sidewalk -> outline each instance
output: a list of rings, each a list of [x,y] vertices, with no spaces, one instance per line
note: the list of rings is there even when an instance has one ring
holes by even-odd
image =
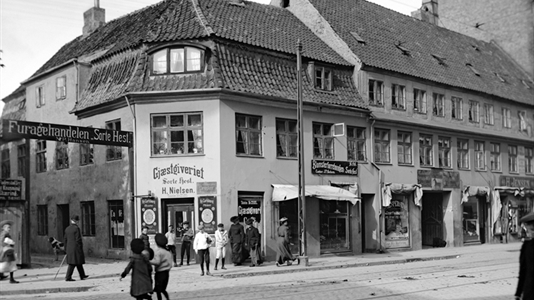
[[[227,270],[212,271],[212,276],[199,277],[199,266],[195,264],[188,266],[179,267],[171,269],[171,278],[182,284],[195,284],[203,280],[209,280],[258,276],[341,268],[360,267],[388,264],[399,264],[422,261],[452,259],[480,253],[492,253],[493,255],[518,256],[521,243],[513,243],[509,244],[489,244],[452,248],[436,248],[413,251],[399,252],[393,252],[381,254],[368,253],[351,256],[324,256],[309,259],[309,266],[297,265],[277,267],[274,262],[266,262],[261,266],[252,268],[248,266],[240,266],[236,267],[227,262]],[[33,294],[39,294],[109,290],[114,292],[118,289],[125,292],[129,291],[130,280],[129,276],[119,282],[119,275],[127,265],[128,261],[87,258],[87,262],[84,266],[86,272],[90,277],[86,280],[79,280],[76,269],[74,273],[75,282],[65,282],[64,278],[67,267],[63,265],[54,281],[54,278],[59,268],[60,261],[54,262],[54,256],[38,255],[32,256],[32,263],[45,265],[53,263],[55,267],[43,268],[22,269],[15,272],[15,278],[21,283],[17,284],[10,284],[8,280],[0,281],[0,299],[10,295]],[[215,262],[211,262],[212,269]]]

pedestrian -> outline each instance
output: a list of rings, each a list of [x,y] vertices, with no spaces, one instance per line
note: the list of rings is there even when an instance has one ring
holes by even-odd
[[[251,224],[256,228],[257,228],[259,235],[258,243],[257,248],[258,246],[257,255],[258,265],[260,265],[263,263],[263,259],[261,250],[261,246],[262,236],[261,227],[259,222],[254,215],[249,218],[252,219],[253,223]]]
[[[149,227],[146,226],[142,227],[142,231],[140,236],[138,237],[143,241],[144,245],[144,250],[148,250],[150,247],[150,243],[148,233],[148,228]]]
[[[176,267],[178,266],[176,262],[176,251],[175,240],[176,236],[173,225],[169,225],[168,227],[168,231],[165,235],[165,236],[167,239],[166,248],[167,246],[168,251],[170,251],[172,255],[173,259],[174,267]]]
[[[222,264],[221,269],[226,270],[225,265],[225,258],[226,246],[228,242],[228,233],[224,228],[224,224],[220,223],[219,225],[218,223],[218,229],[219,230],[215,231],[215,235],[216,257],[216,258],[214,270],[217,270],[219,259],[221,259]]]
[[[241,265],[243,259],[242,256],[242,251],[244,239],[244,227],[239,222],[239,216],[233,216],[230,220],[233,224],[231,225],[228,233],[231,246],[232,250],[232,260],[235,266]]]
[[[0,222],[0,226],[1,230],[0,235],[0,280],[6,279],[8,277],[4,275],[4,272],[10,272],[10,283],[15,284],[20,282],[14,279],[14,273],[17,269],[16,262],[16,257],[14,249],[14,242],[11,237],[10,233],[11,227],[14,222],[10,220],[5,220]]]
[[[168,240],[166,236],[158,232],[155,236],[155,241],[157,246],[154,252],[154,258],[149,262],[155,266],[155,275],[154,279],[155,283],[154,291],[156,293],[158,300],[162,300],[161,294],[163,294],[167,300],[170,298],[166,290],[169,280],[169,273],[172,266],[172,254],[166,248]]]
[[[211,275],[209,270],[210,258],[209,248],[212,241],[209,235],[204,231],[204,227],[201,223],[198,227],[198,231],[194,239],[193,248],[198,255],[200,260],[201,276],[204,276],[204,262],[206,267],[206,275]]]
[[[77,224],[80,221],[79,216],[76,215],[71,218],[71,224],[65,229],[64,236],[64,242],[66,254],[67,258],[66,259],[68,266],[66,277],[66,281],[75,281],[72,277],[73,272],[75,267],[77,268],[81,281],[89,277],[85,272],[83,266],[85,263],[85,258],[83,248],[83,242],[81,233],[80,229]]]
[[[284,217],[279,220],[280,225],[277,229],[276,235],[277,233],[276,258],[276,264],[278,267],[285,263],[289,266],[295,259],[292,254],[289,246],[290,240],[290,234],[289,229],[287,225],[288,218]]]
[[[246,226],[245,241],[245,247],[248,251],[250,255],[251,260],[251,264],[250,267],[254,267],[258,265],[258,254],[259,232],[257,228],[253,226],[253,220],[249,218],[245,221],[247,228]]]
[[[531,300],[534,299],[534,212],[532,212],[521,218],[520,222],[524,224],[526,231],[526,237],[522,245],[520,252],[520,264],[518,286],[515,295],[515,299]]]
[[[152,278],[151,276],[152,268],[144,242],[138,238],[132,240],[130,244],[133,253],[130,257],[130,260],[124,271],[122,272],[120,280],[121,280],[132,270],[130,293],[132,297],[136,298],[137,300],[146,299],[152,299],[150,294],[153,292],[152,287]]]
[[[194,237],[194,232],[192,228],[189,228],[190,223],[187,221],[185,221],[181,230],[180,231],[182,234],[181,243],[182,241],[181,250],[181,261],[180,266],[184,265],[183,264],[184,254],[187,256],[187,260],[186,260],[188,267],[190,263],[190,260],[191,243]]]

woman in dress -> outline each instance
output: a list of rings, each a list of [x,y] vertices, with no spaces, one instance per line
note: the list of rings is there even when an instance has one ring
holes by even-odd
[[[289,266],[295,259],[291,253],[289,246],[290,242],[290,234],[289,229],[287,225],[287,218],[284,217],[280,219],[280,225],[277,229],[277,242],[276,253],[277,251],[276,260],[276,266],[280,266],[285,263]]]

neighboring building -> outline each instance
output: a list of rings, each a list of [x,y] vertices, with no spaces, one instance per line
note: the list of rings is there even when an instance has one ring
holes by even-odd
[[[301,0],[281,1],[273,0],[271,4],[284,7],[290,11],[349,62],[355,65],[355,80],[358,90],[368,102],[372,114],[370,163],[361,165],[372,170],[376,164],[381,171],[373,177],[361,178],[362,208],[365,218],[362,230],[364,234],[364,251],[374,250],[377,218],[370,218],[377,202],[382,204],[385,219],[378,219],[378,229],[383,235],[383,247],[391,249],[419,249],[423,247],[440,245],[459,246],[475,243],[481,243],[518,238],[519,229],[518,218],[534,210],[534,176],[533,165],[534,82],[507,54],[494,44],[472,38],[426,22],[421,21],[365,1],[340,0],[335,2],[323,0]],[[377,201],[377,192],[381,187],[383,191],[382,199]]]

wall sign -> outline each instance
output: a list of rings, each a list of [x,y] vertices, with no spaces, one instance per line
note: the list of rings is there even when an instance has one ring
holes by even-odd
[[[262,196],[240,196],[238,199],[238,215],[240,222],[244,222],[248,219],[252,217],[256,218],[256,222],[261,223],[261,206],[262,200],[261,202]]]
[[[162,167],[154,167],[152,171],[152,176],[156,185],[156,190],[160,191],[163,197],[167,197],[171,196],[176,197],[193,196],[197,194],[197,180],[204,179],[204,168],[193,165],[182,165],[178,163],[171,163]]]
[[[214,234],[216,229],[217,229],[216,198],[215,196],[199,196],[198,199],[199,214],[200,224],[204,225],[205,232],[210,234]]]
[[[7,179],[3,179],[1,180],[0,181],[0,200],[21,200],[22,182],[21,180]]]
[[[444,188],[460,188],[460,179],[459,172],[455,171],[446,171],[439,169],[432,169],[426,170],[417,170],[417,179],[418,183],[424,188],[431,188],[434,190],[440,190]]]
[[[312,160],[311,168],[312,174],[316,174],[339,175],[351,175],[358,176],[358,163],[354,161],[341,161],[319,160]]]
[[[532,177],[527,177],[511,176],[501,175],[499,178],[499,184],[502,186],[512,187],[523,188],[534,189],[534,178]]]
[[[217,182],[197,182],[197,194],[201,195],[204,194],[208,195],[211,194],[217,194]]]
[[[141,199],[141,204],[142,224],[143,228],[144,226],[148,227],[148,234],[156,234],[158,231],[158,221],[157,206],[156,199],[151,197],[145,197]]]

